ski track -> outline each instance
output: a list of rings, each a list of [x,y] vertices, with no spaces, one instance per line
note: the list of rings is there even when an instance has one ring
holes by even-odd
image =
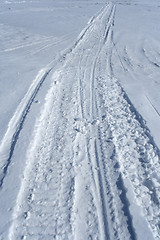
[[[141,219],[146,222],[145,229],[146,234],[150,234],[155,239],[159,239],[159,215],[160,163],[157,149],[149,136],[147,128],[142,124],[138,115],[118,81],[114,76],[112,68],[112,52],[115,47],[113,40],[113,28],[116,8],[114,4],[110,3],[96,15],[92,18],[75,43],[63,56],[64,60],[52,76],[53,83],[47,94],[45,104],[40,117],[36,123],[31,144],[27,152],[25,170],[13,215],[12,224],[9,230],[8,239],[48,239],[73,239],[78,240],[83,239],[134,240],[139,239],[134,218],[136,217],[130,206],[131,199],[129,195],[129,190],[133,194],[135,204],[139,207]]]

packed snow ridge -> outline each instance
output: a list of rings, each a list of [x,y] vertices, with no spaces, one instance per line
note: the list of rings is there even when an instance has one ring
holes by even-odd
[[[133,105],[113,70],[113,58],[117,58],[122,69],[126,70],[114,42],[114,31],[116,12],[116,4],[109,2],[90,20],[71,48],[67,49],[56,61],[52,62],[45,68],[41,69],[22,100],[9,123],[8,128],[0,144],[1,170],[1,191],[3,191],[5,183],[11,165],[16,143],[21,140],[19,136],[23,129],[27,117],[37,94],[46,79],[50,77],[52,82],[47,94],[39,116],[36,121],[29,146],[26,153],[24,170],[9,225],[7,230],[0,232],[2,239],[16,240],[20,239],[35,240],[45,239],[78,240],[82,239],[117,240],[143,240],[159,239],[160,233],[160,161],[159,152],[142,117]],[[56,70],[54,65],[57,60]]]

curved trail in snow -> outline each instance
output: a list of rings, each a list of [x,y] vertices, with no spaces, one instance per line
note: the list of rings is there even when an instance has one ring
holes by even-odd
[[[10,165],[11,160],[14,150],[16,144],[20,133],[22,129],[23,125],[24,122],[30,108],[40,88],[47,76],[50,72],[52,69],[51,67],[47,67],[45,68],[40,70],[38,74],[32,83],[28,91],[22,100],[13,116],[8,125],[8,128],[1,142],[0,147],[0,188],[2,187],[4,179],[7,173],[8,166]]]
[[[84,239],[132,240],[141,239],[139,228],[137,222],[137,215],[143,226],[146,235],[150,240],[159,238],[159,208],[160,164],[157,150],[149,139],[147,131],[141,124],[117,79],[114,78],[112,67],[113,31],[116,6],[110,2],[106,7],[101,10],[89,23],[73,46],[66,55],[64,61],[54,73],[52,77],[53,83],[47,94],[45,104],[34,130],[33,139],[27,153],[25,170],[17,200],[9,233],[9,239],[48,239],[73,239],[77,240]]]

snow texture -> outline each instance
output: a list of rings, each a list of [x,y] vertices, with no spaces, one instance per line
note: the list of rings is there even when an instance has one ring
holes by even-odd
[[[158,27],[159,11],[158,2],[134,1],[95,2],[87,1],[22,1],[8,0],[1,3],[2,7],[0,11],[0,43],[1,76],[0,85],[1,114],[0,125],[1,129],[0,136],[0,198],[1,202],[0,211],[0,240],[39,240],[43,239],[70,240],[94,239],[105,240],[158,240],[160,235],[160,158],[159,147],[160,141],[159,132],[160,128],[159,85],[158,77],[160,64],[160,60]]]

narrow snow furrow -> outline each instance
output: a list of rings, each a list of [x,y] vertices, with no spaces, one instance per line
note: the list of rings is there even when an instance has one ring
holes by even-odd
[[[159,112],[153,104],[150,99],[146,96],[147,99],[150,104],[158,116],[160,117],[160,113]]]
[[[0,160],[1,158],[0,167],[0,188],[2,187],[4,179],[7,173],[8,168],[10,164],[11,160],[14,150],[16,144],[20,133],[22,129],[23,125],[24,122],[30,108],[34,100],[36,95],[47,76],[53,68],[45,68],[40,71],[30,87],[24,98],[23,98],[16,111],[9,123],[7,131],[4,136],[1,142],[0,147]]]
[[[107,40],[108,42],[108,36],[109,32],[111,29],[111,28],[114,24],[114,20],[115,16],[116,6],[114,5],[113,4],[112,9],[108,18],[108,22],[105,26],[104,39],[104,44]]]
[[[94,116],[95,112],[94,114],[95,105],[94,107],[95,99],[94,100],[95,92],[94,94],[95,86],[95,72],[98,59],[104,44],[105,44],[106,40],[107,40],[108,34],[112,25],[114,20],[115,10],[115,5],[111,6],[111,11],[110,9],[109,15],[107,20],[104,24],[105,27],[104,32],[100,39],[99,44],[99,48],[96,54],[95,58],[93,62],[91,74],[91,83],[90,90],[91,96],[90,105],[91,103],[90,110],[90,116],[93,121],[95,117]]]
[[[103,125],[100,125],[97,130],[98,132],[99,151],[99,166],[100,166],[99,170],[101,173],[101,177],[103,185],[103,199],[105,199],[104,204],[104,209],[106,209],[106,216],[108,223],[110,235],[110,239],[134,239],[131,230],[132,226],[129,222],[130,218],[128,205],[126,205],[121,197],[122,193],[124,189],[118,186],[117,182],[120,176],[118,163],[116,154],[115,153],[115,148],[112,142],[111,141],[111,134],[112,133],[108,133],[108,137],[105,133],[106,129],[104,129]],[[119,227],[120,221],[123,221],[123,230],[121,226],[121,232],[119,232]],[[111,132],[110,131],[109,126],[108,127],[108,132]],[[125,209],[127,211],[124,211],[124,207]],[[105,125],[107,124],[106,122]],[[127,212],[128,214],[125,213]]]
[[[4,49],[3,48],[0,52],[9,52],[17,50],[24,48],[25,48],[36,45],[36,46],[42,44],[43,44],[49,41],[53,41],[53,37],[52,39],[45,38],[47,39],[43,39],[43,42],[42,40],[40,41],[38,40],[34,42],[21,45],[16,46],[11,48]]]
[[[100,191],[100,196],[102,207],[102,212],[104,228],[104,237],[101,239],[112,239],[111,234],[111,230],[109,226],[108,215],[108,209],[106,205],[106,199],[107,195],[105,189],[105,183],[104,178],[102,165],[101,160],[101,156],[99,157],[98,149],[96,141],[95,141],[94,145],[95,151],[96,164],[97,168],[99,182],[98,183],[98,187]]]
[[[128,52],[127,47],[124,48],[124,53],[123,60],[127,66],[126,70],[128,71],[129,70],[133,70],[133,65],[132,60],[129,55]]]
[[[25,50],[25,55],[27,55],[32,56],[42,52],[43,51],[50,48],[51,50],[62,44],[64,44],[67,40],[68,42],[70,38],[69,35],[64,37],[63,37],[59,39],[56,39],[52,37],[52,38],[48,40],[49,43],[47,44],[44,42],[41,47],[37,46],[36,45],[33,51]]]
[[[97,200],[97,195],[94,194],[93,189],[95,189],[96,183],[93,179],[93,167],[91,162],[91,158],[89,150],[89,146],[87,141],[86,136],[83,132],[79,132],[76,137],[74,144],[74,163],[73,165],[75,173],[75,188],[73,202],[72,217],[73,235],[73,239],[88,239],[92,238],[95,239],[99,239],[101,235],[101,225],[99,228],[99,223],[97,215],[97,201],[95,201],[95,197]]]
[[[132,240],[136,240],[137,238],[136,232],[133,226],[133,222],[131,212],[130,214],[129,208],[130,204],[126,193],[127,191],[124,185],[124,182],[121,175],[120,173],[116,183],[117,187],[121,193],[120,195],[120,199],[123,205],[122,211],[123,210],[125,216],[127,216],[128,232],[129,230],[130,235]]]
[[[157,54],[158,53],[153,53],[155,54],[151,53],[154,51],[152,50],[148,50],[148,46],[147,45],[145,50],[145,48],[142,49],[142,53],[143,53],[145,57],[148,61],[150,63],[155,67],[158,67],[159,69],[160,65],[160,57],[159,59],[155,57]]]
[[[78,95],[80,107],[80,118],[83,119],[84,117],[84,112],[83,103],[84,99],[83,98],[83,88],[81,79],[85,78],[84,77],[84,72],[82,76],[81,71],[83,70],[81,69],[82,61],[82,56],[80,56],[80,59],[78,69],[79,70],[78,75],[78,93],[79,97]]]

